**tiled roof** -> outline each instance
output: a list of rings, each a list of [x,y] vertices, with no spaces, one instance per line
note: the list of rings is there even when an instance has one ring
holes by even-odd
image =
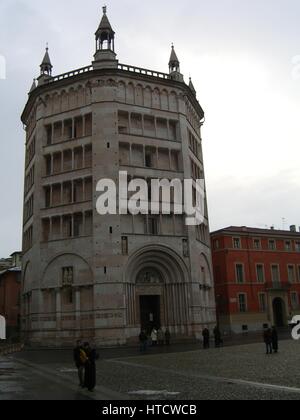
[[[269,229],[265,229],[249,227],[241,226],[243,227],[231,226],[211,233],[213,235],[224,233],[246,234],[262,235],[266,235],[273,236],[271,235],[290,236],[300,237],[300,232],[295,232],[284,230]]]

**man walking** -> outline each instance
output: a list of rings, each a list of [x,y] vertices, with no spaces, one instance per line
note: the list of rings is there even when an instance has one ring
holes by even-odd
[[[203,331],[202,335],[203,337],[203,345],[204,349],[209,349],[210,345],[210,333],[208,329],[209,328],[205,328]]]
[[[214,329],[213,334],[214,332],[215,346],[216,348],[220,347],[222,343],[221,332],[218,326],[217,325]]]
[[[171,338],[171,334],[169,329],[167,328],[165,332],[165,341],[167,346],[170,346]]]
[[[266,345],[266,354],[268,355],[273,353],[272,342],[272,333],[271,329],[266,329],[264,333],[264,341]]]
[[[146,332],[143,330],[142,330],[139,336],[140,346],[140,350],[141,352],[145,352],[147,351],[147,347],[148,339]]]
[[[76,367],[78,371],[79,382],[79,386],[84,387],[84,372],[86,359],[86,354],[83,348],[82,342],[78,339],[76,346],[73,351],[73,357]]]

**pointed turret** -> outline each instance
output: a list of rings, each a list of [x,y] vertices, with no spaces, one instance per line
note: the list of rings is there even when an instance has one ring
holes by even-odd
[[[195,96],[197,95],[197,93],[192,81],[191,76],[189,79],[189,87]]]
[[[49,54],[49,50],[47,46],[46,49],[46,51],[42,62],[40,66],[41,70],[41,75],[46,75],[50,76],[52,75],[52,71],[53,67],[51,62]]]
[[[33,79],[33,82],[31,88],[29,92],[29,96],[36,88],[36,79]]]
[[[52,79],[52,71],[53,67],[51,62],[49,54],[49,50],[48,45],[47,45],[45,54],[42,62],[40,66],[40,75],[37,80],[38,80],[38,85],[39,85],[43,84],[51,79]]]
[[[103,8],[103,15],[101,21],[97,30],[95,34],[96,38],[96,52],[94,56],[94,60],[93,64],[94,68],[113,68],[117,67],[118,63],[116,58],[115,47],[115,33],[111,25],[107,16],[107,9],[105,5]]]
[[[169,66],[170,73],[177,72],[181,73],[180,72],[180,64],[179,60],[175,51],[174,45],[172,43],[171,57],[170,55]]]
[[[179,60],[175,51],[174,45],[172,43],[171,57],[170,55],[169,65],[169,69],[170,77],[175,80],[179,81],[183,81],[183,76],[180,72],[180,64]]]
[[[107,16],[107,8],[105,5],[103,8],[103,15],[100,24],[96,33],[96,35],[100,32],[105,31],[109,31],[114,33],[115,35],[115,32],[114,32]]]

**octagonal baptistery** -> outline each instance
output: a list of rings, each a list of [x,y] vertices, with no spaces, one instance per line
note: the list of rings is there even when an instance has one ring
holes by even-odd
[[[141,178],[149,182],[153,179],[199,179],[204,177],[201,136],[200,132],[204,114],[197,100],[192,82],[185,84],[177,56],[173,46],[167,74],[119,64],[115,52],[115,36],[105,10],[96,35],[96,51],[92,66],[54,77],[48,47],[41,66],[41,74],[32,87],[22,118],[26,131],[26,152],[23,239],[22,328],[25,341],[31,345],[71,346],[77,339],[94,340],[98,346],[121,345],[137,342],[141,328],[150,333],[153,328],[169,328],[173,341],[193,340],[199,337],[204,326],[212,326],[215,322],[215,307],[207,208],[205,204],[205,223],[197,227],[185,226],[185,216],[172,213],[168,215],[100,215],[95,208],[98,197],[97,184],[103,178],[118,181],[120,171],[127,171],[129,179]]]

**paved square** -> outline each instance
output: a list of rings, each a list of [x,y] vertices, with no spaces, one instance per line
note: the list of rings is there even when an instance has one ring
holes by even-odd
[[[281,341],[279,355],[265,356],[264,344],[252,344],[214,349],[205,351],[196,346],[190,346],[191,351],[182,351],[182,347],[172,348],[170,353],[165,349],[160,353],[156,350],[150,349],[149,354],[140,356],[136,349],[100,350],[100,359],[97,365],[97,390],[92,394],[78,388],[76,371],[72,362],[72,351],[26,351],[7,358],[0,358],[0,399],[66,399],[70,400],[87,399],[108,400],[121,399],[128,400],[137,399],[160,400],[209,400],[223,399],[300,400],[300,343],[292,341]]]

